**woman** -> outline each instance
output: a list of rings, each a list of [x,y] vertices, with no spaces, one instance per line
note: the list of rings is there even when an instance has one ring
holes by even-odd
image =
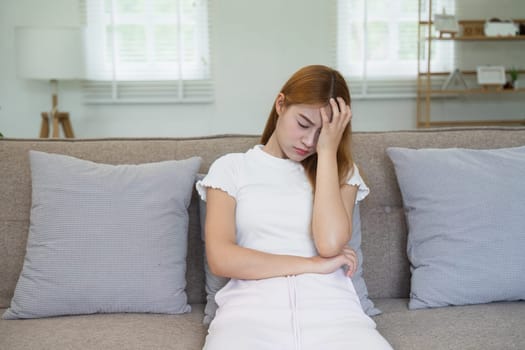
[[[216,294],[218,311],[210,326],[204,350],[225,349],[391,349],[375,328],[375,323],[363,311],[350,278],[357,266],[357,255],[347,244],[351,238],[353,205],[365,197],[369,191],[352,160],[350,149],[350,94],[343,77],[332,68],[316,65],[302,68],[287,81],[276,98],[259,145],[246,152],[225,155],[213,163],[207,176],[196,185],[201,197],[208,202],[205,230],[206,250],[209,266],[214,274],[231,278],[227,285]]]

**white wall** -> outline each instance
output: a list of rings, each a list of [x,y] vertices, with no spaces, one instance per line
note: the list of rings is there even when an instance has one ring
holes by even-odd
[[[211,4],[210,13],[212,24],[212,66],[215,83],[215,102],[210,104],[178,105],[174,104],[156,105],[87,105],[83,103],[80,83],[71,82],[63,83],[59,86],[60,110],[70,112],[76,137],[181,136],[194,136],[227,133],[240,133],[257,134],[261,132],[275,96],[286,79],[296,70],[306,64],[332,64],[331,37],[334,30],[335,0],[213,0]],[[51,104],[50,86],[44,82],[21,80],[16,77],[16,59],[14,53],[14,27],[18,25],[44,25],[48,23],[67,25],[78,24],[77,0],[0,0],[0,131],[10,137],[38,137],[40,122],[40,112],[49,109]],[[415,128],[415,99],[393,100],[357,100],[353,101],[354,115],[353,128],[357,131],[407,129]],[[462,99],[435,104],[435,115],[457,115],[473,119],[482,119],[502,115],[506,118],[525,118],[523,94],[521,98],[507,97],[502,100],[480,99]],[[524,0],[505,0],[506,4],[515,5],[522,13],[513,17],[525,18]],[[492,6],[490,0],[477,0],[475,5]]]

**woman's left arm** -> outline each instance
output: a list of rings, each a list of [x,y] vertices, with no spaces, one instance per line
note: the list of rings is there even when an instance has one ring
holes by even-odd
[[[330,103],[333,111],[331,122],[324,108],[320,110],[323,124],[317,145],[317,153],[318,159],[312,218],[312,229],[314,241],[319,255],[325,257],[331,257],[340,253],[345,245],[349,242],[352,232],[352,217],[357,191],[357,186],[345,185],[341,187],[338,176],[337,156],[337,149],[343,132],[351,118],[350,107],[339,97],[337,102],[331,98]]]

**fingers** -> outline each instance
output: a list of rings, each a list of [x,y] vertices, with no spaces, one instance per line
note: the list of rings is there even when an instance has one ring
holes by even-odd
[[[345,126],[352,118],[352,111],[349,105],[345,105],[346,111],[346,117]]]
[[[320,108],[322,122],[322,126],[324,126],[330,123],[330,118],[327,113],[326,108],[322,107],[323,108]]]
[[[342,97],[338,97],[335,99],[330,97],[329,103],[332,110],[332,114],[330,122],[332,123],[336,123],[344,127],[348,124],[352,116],[352,114],[349,104],[348,106]],[[323,108],[320,110],[323,111]]]
[[[347,277],[350,277],[356,272],[358,264],[358,260],[356,252],[351,248],[351,247],[347,246],[343,249],[342,254],[343,254],[345,258],[345,262],[348,268],[347,272],[346,273]]]
[[[325,258],[318,256],[311,258],[318,263],[319,268],[316,272],[325,274],[327,273],[331,273],[338,269],[343,268],[347,268],[345,273],[347,277],[351,277],[357,271],[358,260],[356,252],[349,246],[345,246],[341,252],[341,253],[336,256],[329,258]]]
[[[334,122],[335,119],[336,121],[340,113],[340,110],[338,104],[334,98],[330,98],[329,103],[331,107],[332,111],[331,122]]]

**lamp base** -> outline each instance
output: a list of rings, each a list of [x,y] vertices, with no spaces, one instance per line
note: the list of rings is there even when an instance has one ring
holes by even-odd
[[[52,137],[57,138],[60,136],[59,127],[61,125],[65,138],[74,138],[74,134],[68,112],[54,112],[52,120]],[[49,138],[50,126],[50,120],[49,113],[45,112],[41,112],[42,119],[40,133],[40,138]]]

